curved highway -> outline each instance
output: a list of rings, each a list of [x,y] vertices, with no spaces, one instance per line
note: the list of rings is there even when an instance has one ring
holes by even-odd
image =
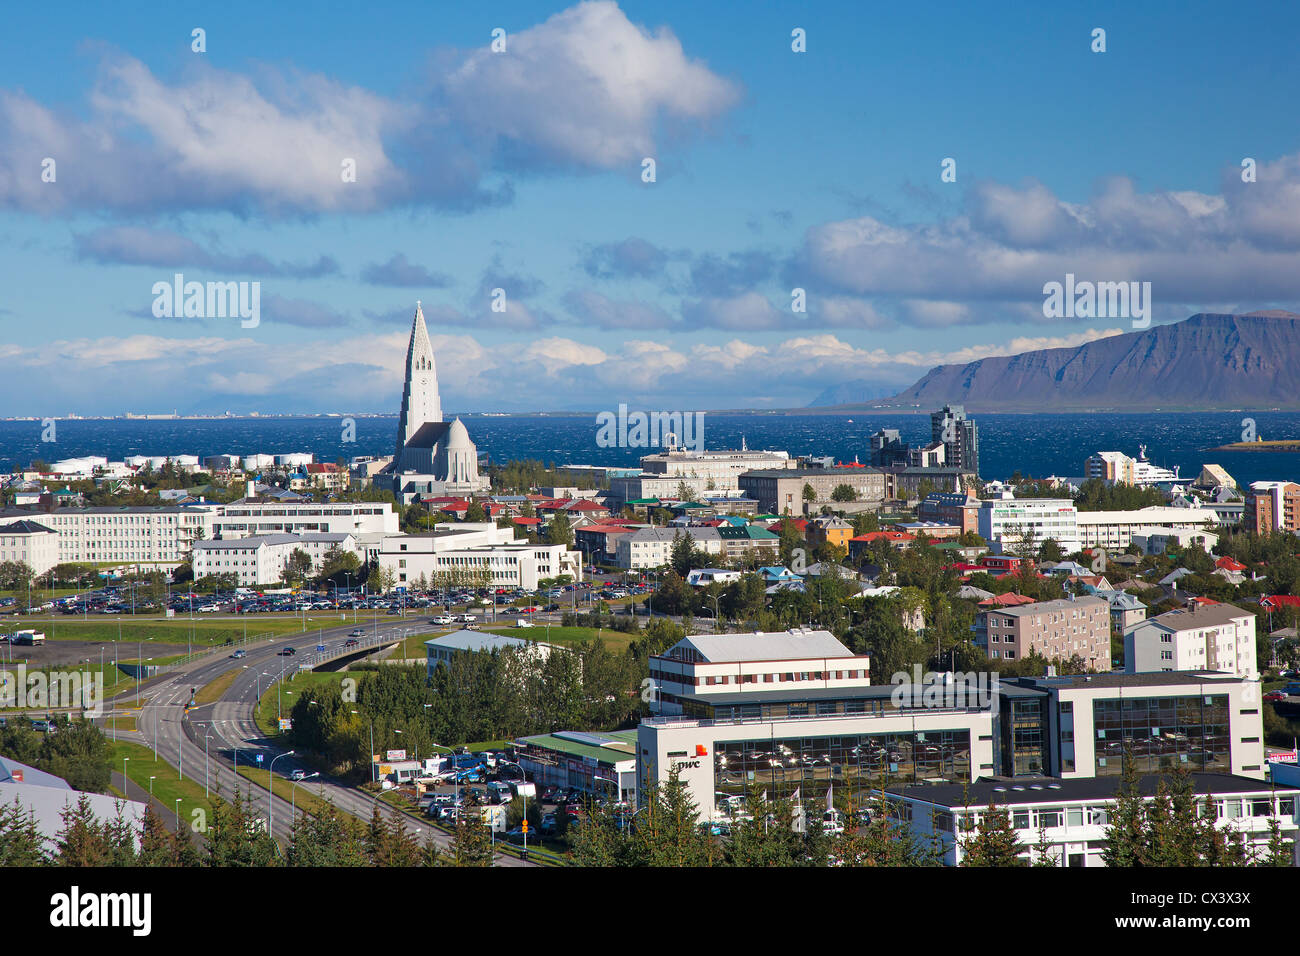
[[[234,792],[251,792],[254,812],[263,819],[273,815],[273,836],[286,845],[291,837],[294,809],[290,801],[270,794],[266,784],[237,776],[233,768],[236,757],[241,766],[256,765],[256,754],[264,756],[259,771],[282,750],[256,728],[253,715],[259,689],[264,691],[270,681],[288,675],[316,658],[317,644],[324,644],[327,658],[342,653],[349,633],[360,625],[346,625],[279,637],[269,642],[235,648],[246,650],[243,659],[230,656],[225,648],[153,679],[142,690],[136,732],[118,732],[121,737],[156,749],[161,758],[196,782],[203,782],[206,762],[209,785],[228,800]],[[336,807],[368,823],[377,804],[385,817],[403,816],[409,830],[415,830],[412,820],[364,791],[329,778],[318,777],[297,786],[305,792],[331,800]],[[425,621],[408,618],[366,626],[365,646],[357,651],[358,656],[372,652],[376,646],[391,646],[413,631],[430,630]],[[218,701],[185,710],[193,692],[235,669],[240,671]],[[421,843],[430,836],[443,849],[451,843],[451,836],[429,825],[419,833]],[[292,756],[276,761],[275,772],[287,782],[287,774],[299,766]],[[124,713],[132,713],[136,698],[133,691],[115,700]],[[516,857],[496,854],[495,865],[532,866]],[[280,656],[287,646],[298,651],[294,657]],[[105,717],[119,712],[115,706]]]

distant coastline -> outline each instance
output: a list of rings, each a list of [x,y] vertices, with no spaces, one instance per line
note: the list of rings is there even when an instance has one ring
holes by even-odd
[[[1287,439],[1285,440],[1277,440],[1246,442],[1236,442],[1206,449],[1207,451],[1222,452],[1256,451],[1269,452],[1300,452],[1300,439]]]

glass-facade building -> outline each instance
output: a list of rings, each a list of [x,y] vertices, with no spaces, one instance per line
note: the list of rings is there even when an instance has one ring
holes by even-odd
[[[718,794],[743,795],[753,784],[765,789],[772,798],[789,797],[800,791],[802,798],[815,798],[832,787],[858,790],[880,785],[882,780],[892,783],[955,782],[971,780],[971,735],[968,728],[891,733],[806,737],[785,736],[744,740],[717,740],[713,747],[715,789]]]
[[[1121,775],[1126,751],[1130,754],[1138,774],[1167,772],[1181,766],[1189,770],[1231,772],[1229,696],[1224,694],[1129,698],[1093,700],[1093,723],[1095,734],[1095,776]]]

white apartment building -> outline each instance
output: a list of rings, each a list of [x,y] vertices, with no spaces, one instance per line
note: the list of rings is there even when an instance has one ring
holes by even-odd
[[[575,582],[582,579],[582,554],[560,545],[534,544],[514,537],[513,529],[498,528],[492,524],[476,524],[423,534],[385,536],[380,543],[377,558],[379,566],[393,572],[396,587],[409,587],[422,579],[432,586],[438,575],[462,571],[470,584],[475,572],[487,568],[491,575],[490,586],[536,589],[540,580],[568,574]]]
[[[218,574],[236,574],[239,586],[259,586],[275,584],[283,580],[285,569],[294,551],[302,550],[311,557],[313,570],[320,568],[326,554],[335,548],[356,553],[357,541],[350,533],[307,533],[302,535],[276,534],[217,540],[202,540],[195,543],[193,549],[193,570],[195,579]]]
[[[806,691],[870,686],[870,656],[856,655],[826,630],[799,629],[782,632],[759,632],[740,634],[697,635],[684,638],[662,655],[649,658],[649,676],[654,694],[649,706],[653,714],[681,714],[689,711],[691,701],[698,695],[709,695],[715,705],[721,695],[736,694],[738,703],[746,693],[792,690]]]
[[[1124,631],[1126,671],[1130,673],[1197,670],[1225,672],[1249,680],[1259,680],[1256,651],[1256,618],[1254,614],[1228,604],[1199,605],[1195,602],[1188,607],[1168,612],[1132,625]]]
[[[1003,497],[996,499],[981,501],[978,532],[996,552],[1005,553],[1016,548],[1031,530],[1034,543],[1040,544],[1049,537],[1057,542],[1067,554],[1081,549],[1077,522],[1080,515],[1071,499],[1022,498]]]
[[[0,513],[0,521],[30,518],[55,531],[58,536],[57,563],[107,563],[175,565],[186,559],[196,538],[211,538],[218,505],[193,505],[156,508],[75,508],[59,509],[47,514],[11,510]]]
[[[1196,544],[1208,553],[1216,546],[1219,540],[1219,535],[1199,528],[1191,529],[1180,529],[1157,526],[1134,529],[1131,537],[1132,543],[1146,554],[1152,555],[1165,553],[1170,547],[1183,548]]]
[[[26,564],[31,568],[35,576],[39,577],[58,563],[58,534],[44,524],[25,519],[6,523],[0,520],[0,562],[14,562]]]
[[[1153,506],[1145,508],[1123,511],[1090,511],[1078,512],[1075,523],[1082,548],[1100,547],[1112,551],[1122,551],[1132,544],[1134,533],[1143,533],[1152,528],[1184,530],[1210,529],[1218,524],[1218,515],[1209,509],[1166,506]]]
[[[680,536],[691,536],[696,548],[710,555],[724,554],[724,544],[717,528],[708,527],[673,528],[643,528],[627,535],[620,535],[616,543],[615,562],[617,566],[631,570],[647,570],[661,567],[670,563],[674,541]]]
[[[389,502],[349,502],[315,503],[255,502],[244,500],[225,505],[217,505],[218,512],[214,524],[215,536],[225,538],[282,533],[293,534],[311,533],[394,534],[398,533],[398,518]]]

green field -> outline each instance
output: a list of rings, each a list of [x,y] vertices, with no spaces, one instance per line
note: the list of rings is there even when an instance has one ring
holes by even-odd
[[[506,627],[502,628],[483,628],[485,632],[524,639],[541,641],[566,646],[573,646],[599,637],[608,650],[617,652],[626,650],[637,635],[601,628],[598,633],[597,628],[581,627],[568,627],[553,625],[548,628],[541,623],[531,628]]]
[[[43,674],[48,683],[51,672],[63,675],[76,673],[83,674],[83,680],[93,677],[96,682],[94,702],[103,703],[120,695],[134,691],[138,682],[109,661],[101,667],[97,658],[94,662],[40,667],[28,667],[25,673],[31,687],[30,681],[37,674]],[[84,703],[80,697],[74,702],[55,701],[53,691],[46,691],[47,703],[33,707],[24,706],[10,707],[0,706],[0,713],[9,710],[64,709],[75,704],[79,707]],[[0,674],[10,675],[10,679],[15,679],[18,673],[16,664],[0,663]],[[165,665],[179,660],[180,656],[154,658],[150,664]],[[135,659],[124,659],[123,663],[136,663]],[[5,678],[0,676],[0,684],[4,683]],[[5,697],[0,691],[0,701]],[[15,695],[21,690],[16,688]]]
[[[123,757],[129,758],[126,764],[128,778],[147,793],[150,788],[150,777],[154,776],[153,793],[155,803],[173,814],[176,809],[176,798],[181,798],[180,809],[182,819],[187,825],[195,821],[193,810],[200,809],[210,818],[212,801],[223,802],[213,790],[211,799],[205,797],[202,776],[196,781],[188,777],[178,780],[178,771],[169,764],[156,758],[152,750],[139,744],[120,741],[109,745],[112,758],[111,767],[119,772],[123,769]]]
[[[276,617],[257,615],[245,620],[215,622],[197,617],[192,621],[188,618],[133,617],[129,615],[120,615],[109,618],[78,619],[74,616],[14,619],[12,629],[35,628],[44,632],[48,640],[77,640],[110,644],[119,640],[123,643],[136,642],[142,639],[181,645],[192,643],[197,648],[224,644],[228,641],[242,643],[247,635],[248,641],[303,632],[304,624],[302,617]],[[326,613],[319,612],[306,618],[306,630],[341,626],[350,622],[350,616],[346,621],[339,619],[340,612]],[[0,626],[0,631],[11,630],[7,623]]]
[[[275,795],[290,803],[298,810],[315,815],[324,810],[327,802],[311,789],[312,781],[294,783],[277,774],[271,778]],[[238,771],[239,775],[257,787],[253,794],[254,814],[266,808],[266,791],[269,771],[240,764]]]

